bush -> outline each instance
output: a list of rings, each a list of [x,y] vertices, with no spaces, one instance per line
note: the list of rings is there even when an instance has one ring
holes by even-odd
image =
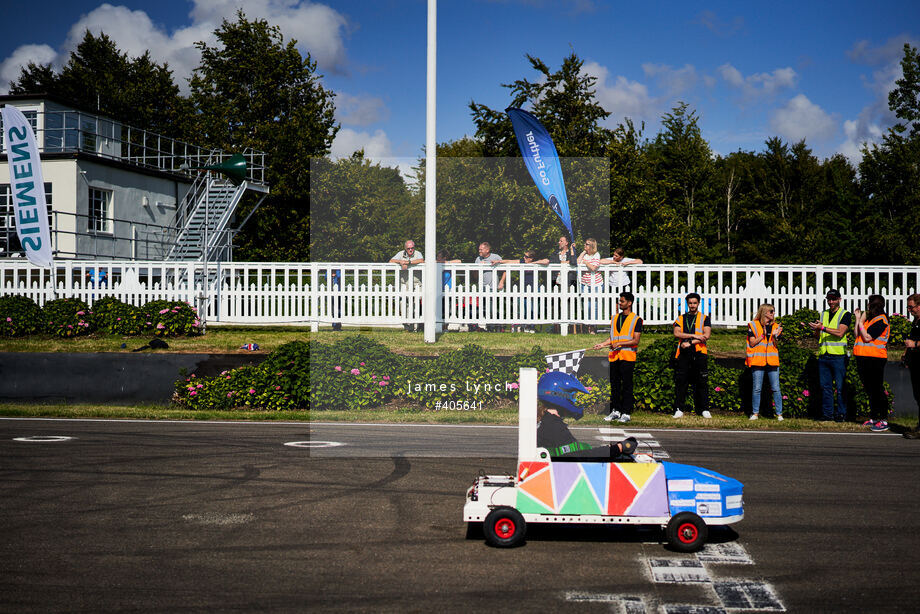
[[[901,345],[908,336],[911,328],[911,323],[909,319],[899,314],[894,314],[889,317],[890,329],[890,336],[888,345],[890,349],[892,344],[897,344]]]
[[[144,324],[157,336],[163,337],[188,336],[201,334],[201,326],[195,309],[187,303],[180,301],[174,301],[158,300],[147,303],[140,309],[144,315]]]
[[[0,336],[11,337],[27,336],[39,332],[43,329],[43,317],[41,308],[29,297],[8,295],[0,298]]]
[[[68,298],[63,298],[48,301],[42,310],[45,331],[61,337],[75,337],[89,334],[95,331],[95,320],[92,312],[85,302],[78,299]]]
[[[147,316],[141,308],[125,303],[113,297],[104,297],[94,303],[93,310],[96,320],[97,328],[102,331],[113,334],[128,335],[138,335],[145,334],[152,327],[147,325]]]

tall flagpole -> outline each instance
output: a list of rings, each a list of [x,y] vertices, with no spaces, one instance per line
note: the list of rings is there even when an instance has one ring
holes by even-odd
[[[436,28],[437,0],[428,0],[427,41],[427,97],[425,193],[425,247],[423,315],[424,319],[424,339],[426,343],[434,343],[436,339],[436,327],[441,319],[441,296],[443,289],[439,281],[438,266],[436,260],[436,99]]]

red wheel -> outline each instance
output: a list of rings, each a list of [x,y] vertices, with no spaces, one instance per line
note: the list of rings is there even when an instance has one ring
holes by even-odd
[[[505,506],[493,509],[486,517],[483,527],[487,542],[494,546],[503,547],[511,547],[517,545],[523,541],[526,528],[525,522],[522,515],[513,508]]]
[[[706,543],[708,536],[708,528],[704,521],[697,515],[690,512],[682,512],[671,518],[667,526],[667,541],[676,550],[683,552],[694,552],[700,550]]]

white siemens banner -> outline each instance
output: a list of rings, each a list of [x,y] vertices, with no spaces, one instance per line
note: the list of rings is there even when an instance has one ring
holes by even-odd
[[[17,108],[7,105],[0,109],[2,114],[4,150],[7,156],[12,197],[14,208],[14,221],[18,237],[29,261],[38,266],[49,267],[52,263],[52,252],[40,158],[32,129],[26,118]]]

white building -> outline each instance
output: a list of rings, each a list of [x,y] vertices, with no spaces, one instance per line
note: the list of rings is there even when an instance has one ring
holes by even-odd
[[[238,228],[231,228],[237,205],[247,190],[266,196],[264,152],[248,151],[236,156],[217,150],[202,148],[130,126],[97,113],[85,112],[50,96],[0,96],[0,103],[18,107],[32,124],[41,157],[54,259],[207,260],[232,260],[232,238]],[[15,232],[7,156],[0,154],[0,258],[16,258],[24,255]],[[240,172],[238,186],[222,173],[193,169],[221,164]]]

